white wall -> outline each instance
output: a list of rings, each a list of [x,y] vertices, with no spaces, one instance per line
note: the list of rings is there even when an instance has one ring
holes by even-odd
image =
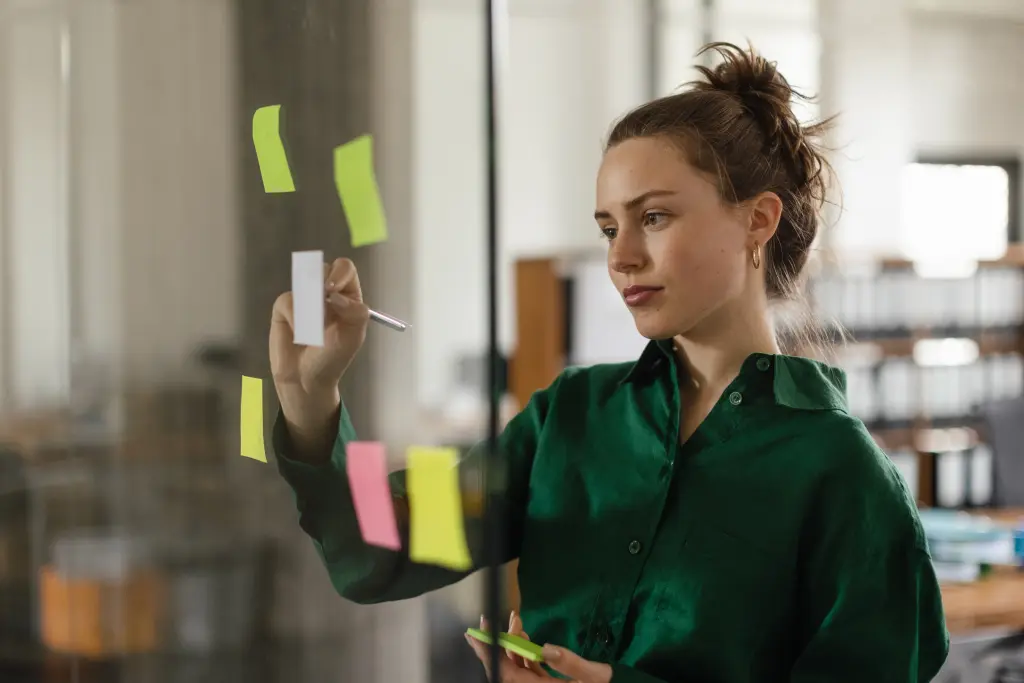
[[[232,0],[134,0],[119,6],[121,145],[124,323],[127,370],[133,377],[164,378],[185,363],[196,344],[212,339],[234,339],[240,327],[239,269],[241,228],[238,223],[236,175],[236,130],[247,121],[238,121]]]
[[[910,13],[906,0],[863,0],[854,4],[843,0],[822,0],[820,7],[822,39],[822,110],[824,114],[838,114],[833,138],[829,142],[837,151],[830,157],[840,181],[843,214],[837,226],[825,233],[837,250],[896,252],[900,246],[901,186],[903,167],[913,159],[911,139],[911,92]]]
[[[54,2],[9,2],[0,13],[4,55],[3,169],[4,297],[3,315],[6,407],[27,408],[68,400],[72,362],[100,363],[139,379],[165,378],[180,370],[197,344],[210,339],[233,339],[239,328],[238,272],[239,260],[235,178],[234,40],[230,0]]]
[[[954,16],[919,12],[915,14],[910,35],[914,77],[911,82],[913,120],[912,143],[917,152],[939,154],[946,153],[1024,157],[1024,81],[1018,72],[1024,64],[1024,21],[1011,21],[995,18]],[[1024,184],[1018,190],[1024,193]]]
[[[64,399],[68,393],[70,316],[68,258],[68,93],[64,62],[67,49],[65,21],[56,3],[13,3],[0,12],[0,43],[3,49],[4,117],[3,140],[4,250],[3,273],[5,365],[10,375],[6,379],[6,407],[33,407]]]

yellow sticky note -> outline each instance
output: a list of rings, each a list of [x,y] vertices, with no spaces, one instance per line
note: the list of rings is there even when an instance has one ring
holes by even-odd
[[[388,236],[384,212],[373,164],[373,147],[371,135],[364,135],[336,148],[334,154],[334,172],[337,189],[349,227],[352,247],[358,247],[386,241]]]
[[[472,564],[465,533],[457,464],[458,455],[455,449],[412,446],[408,452],[407,487],[410,509],[410,559],[415,562],[438,565],[458,571],[469,570]]]
[[[264,439],[263,408],[263,394],[262,379],[242,376],[241,409],[241,455],[267,463]]]
[[[253,138],[265,191],[269,193],[281,193],[294,192],[295,188],[280,133],[280,104],[259,108],[253,115]]]

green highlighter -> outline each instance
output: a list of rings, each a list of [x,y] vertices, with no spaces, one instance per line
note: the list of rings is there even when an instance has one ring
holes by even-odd
[[[528,660],[539,663],[543,662],[542,646],[520,637],[502,631],[499,635],[499,645],[503,648]],[[466,634],[473,638],[488,645],[493,645],[491,634],[476,628],[468,628]]]

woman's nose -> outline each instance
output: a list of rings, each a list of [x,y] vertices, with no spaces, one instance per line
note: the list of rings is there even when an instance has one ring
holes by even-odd
[[[612,244],[609,251],[609,265],[614,271],[622,273],[632,272],[643,268],[646,262],[646,255],[642,245],[634,237],[621,234]]]

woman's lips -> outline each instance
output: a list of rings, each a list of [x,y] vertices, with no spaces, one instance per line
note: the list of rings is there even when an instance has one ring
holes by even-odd
[[[627,306],[634,307],[645,305],[653,299],[663,289],[659,287],[653,287],[634,285],[623,290],[623,296]]]

